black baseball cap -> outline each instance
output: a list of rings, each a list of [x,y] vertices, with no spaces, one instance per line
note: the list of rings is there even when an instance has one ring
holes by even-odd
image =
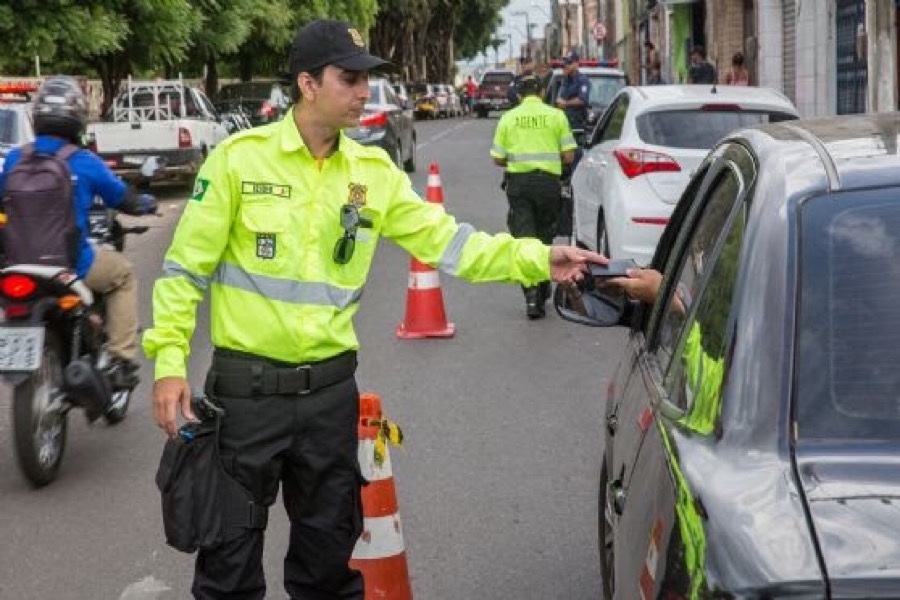
[[[367,71],[389,62],[369,53],[359,32],[346,22],[331,20],[315,20],[297,30],[292,44],[289,59],[289,67],[292,76],[317,69],[329,65],[334,65],[347,70],[356,71]]]

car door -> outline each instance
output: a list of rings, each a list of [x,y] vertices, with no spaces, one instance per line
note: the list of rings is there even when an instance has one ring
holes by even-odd
[[[732,304],[744,238],[747,204],[756,174],[755,162],[743,147],[734,143],[718,150],[694,198],[682,197],[676,239],[669,253],[658,253],[653,264],[663,266],[663,285],[648,322],[644,347],[638,351],[636,385],[644,387],[635,393],[637,420],[646,433],[629,465],[624,465],[610,495],[618,500],[612,508],[617,512],[614,540],[618,551],[615,572],[617,587],[628,598],[627,589],[651,598],[663,593],[692,596],[702,589],[706,540],[697,500],[696,475],[685,462],[693,455],[714,450],[718,437],[716,429],[738,324]]]
[[[575,207],[576,239],[591,248],[597,249],[597,223],[603,203],[603,197],[610,166],[615,160],[612,154],[621,136],[631,100],[626,92],[615,99],[591,134],[587,147],[572,176],[572,185]]]

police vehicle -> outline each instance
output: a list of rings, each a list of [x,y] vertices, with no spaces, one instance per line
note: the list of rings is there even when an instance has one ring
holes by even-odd
[[[32,124],[30,95],[37,91],[40,82],[32,80],[0,80],[0,172],[2,172],[6,156],[12,148],[34,141],[34,133]]]
[[[606,108],[618,91],[627,85],[627,79],[625,73],[619,69],[617,60],[580,60],[578,64],[580,72],[586,76],[591,82],[591,88],[589,97],[588,124],[593,124]],[[550,63],[552,71],[545,90],[545,102],[554,106],[561,89],[564,77],[562,60],[555,60]]]

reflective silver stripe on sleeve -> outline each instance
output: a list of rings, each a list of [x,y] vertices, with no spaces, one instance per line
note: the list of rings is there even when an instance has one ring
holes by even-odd
[[[222,262],[213,277],[213,281],[222,285],[239,289],[285,303],[327,306],[343,309],[359,301],[362,295],[362,289],[344,289],[321,282],[302,282],[249,273],[237,265]]]
[[[174,261],[166,260],[163,264],[163,278],[184,277],[190,281],[197,289],[204,291],[209,287],[210,278],[192,273]]]
[[[562,138],[562,144],[560,144],[564,147],[570,145],[575,145],[575,140],[573,135],[566,135],[566,136]]]
[[[501,146],[494,144],[496,145],[492,145],[491,152],[491,153],[500,157],[502,157],[506,156],[506,150]]]
[[[467,223],[460,223],[454,236],[443,253],[438,264],[438,268],[442,271],[455,276],[458,270],[464,246],[469,237],[476,232],[475,228],[471,225]]]
[[[507,162],[509,163],[555,161],[559,161],[560,157],[559,153],[530,153],[526,154],[507,155]]]

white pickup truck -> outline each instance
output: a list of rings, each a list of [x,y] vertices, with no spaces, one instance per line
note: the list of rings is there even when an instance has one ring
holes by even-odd
[[[114,171],[126,180],[136,178],[146,157],[152,155],[162,157],[166,166],[156,178],[191,182],[209,151],[229,135],[210,101],[202,91],[184,84],[182,79],[135,82],[129,76],[126,89],[117,96],[103,121],[90,123],[87,129],[88,143]]]

